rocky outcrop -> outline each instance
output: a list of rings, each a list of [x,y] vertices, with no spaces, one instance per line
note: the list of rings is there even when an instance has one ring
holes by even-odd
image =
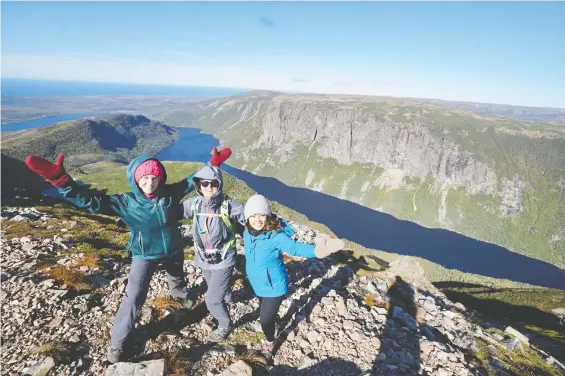
[[[111,365],[107,368],[105,376],[163,376],[165,373],[165,364],[164,359],[157,359],[157,360],[138,362],[140,363],[133,363],[123,362]]]
[[[239,152],[252,158],[254,150],[261,149],[276,150],[275,155],[279,156],[283,162],[291,156],[295,146],[300,145],[312,148],[320,157],[336,159],[340,164],[349,165],[354,162],[375,165],[387,171],[400,169],[403,177],[425,179],[429,173],[436,179],[438,186],[448,183],[456,188],[463,188],[471,193],[493,194],[496,190],[496,174],[492,167],[474,157],[472,153],[464,150],[458,145],[432,133],[428,124],[420,117],[397,121],[390,118],[389,114],[365,109],[363,102],[357,103],[336,100],[330,97],[325,101],[307,99],[299,100],[286,96],[280,96],[273,99],[253,100],[246,103],[230,100],[222,104],[216,103],[215,114],[230,111],[238,111],[239,118],[235,124],[223,124],[232,132],[238,131],[242,127],[257,127],[260,137]]]
[[[185,375],[231,374],[225,368],[239,360],[250,362],[262,348],[262,336],[258,318],[258,301],[245,281],[241,258],[238,263],[230,310],[236,329],[227,340],[219,344],[209,343],[207,338],[214,325],[202,301],[204,282],[199,270],[190,262],[184,263],[189,285],[200,297],[199,304],[191,311],[157,303],[157,299],[169,296],[164,270],[159,270],[152,280],[149,295],[128,348],[130,361],[107,367],[104,361],[114,315],[124,294],[130,264],[127,260],[100,255],[95,266],[88,266],[81,262],[86,255],[74,253],[74,245],[60,237],[41,239],[30,236],[2,238],[1,282],[2,292],[2,370],[7,376],[46,371],[50,375],[161,375],[173,369]],[[488,338],[495,343],[502,344],[469,320],[470,313],[460,304],[452,302],[430,285],[418,264],[403,257],[379,272],[345,251],[328,259],[287,258],[286,263],[292,286],[279,311],[280,325],[274,362],[267,372],[272,375],[417,375],[486,375],[485,365],[470,360],[477,349],[477,338]],[[83,273],[85,286],[77,287],[77,277],[64,285],[49,272],[57,268]],[[299,240],[312,243],[315,237],[326,235],[294,223]],[[55,220],[33,209],[34,220]],[[25,214],[29,209],[7,209],[12,217]],[[249,372],[249,368],[240,363],[231,370],[239,369]],[[238,237],[238,251],[243,252],[241,241]]]

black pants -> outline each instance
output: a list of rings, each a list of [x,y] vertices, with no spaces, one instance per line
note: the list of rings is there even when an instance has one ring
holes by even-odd
[[[272,342],[274,340],[275,332],[275,321],[277,317],[278,310],[281,304],[284,297],[280,296],[281,297],[258,297],[260,304],[260,323],[266,339],[268,342]]]

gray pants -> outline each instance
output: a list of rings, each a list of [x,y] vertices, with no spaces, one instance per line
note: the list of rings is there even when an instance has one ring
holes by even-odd
[[[210,314],[218,321],[218,328],[228,328],[231,324],[231,319],[227,308],[227,304],[231,299],[231,277],[235,266],[232,266],[227,268],[215,270],[210,270],[202,269],[202,273],[207,283],[207,289],[205,301]]]
[[[167,273],[169,288],[171,294],[174,298],[183,299],[188,299],[187,285],[184,276],[183,268],[184,256],[183,252],[178,252],[177,254],[168,259],[154,260],[133,260],[129,274],[126,295],[124,299],[121,303],[115,318],[114,325],[111,334],[111,347],[118,349],[122,349],[125,341],[134,326],[137,317],[146,299],[151,279],[159,264],[162,263]]]

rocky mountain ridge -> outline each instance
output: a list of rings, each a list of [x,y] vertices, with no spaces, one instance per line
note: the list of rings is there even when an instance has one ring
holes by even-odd
[[[189,375],[251,375],[251,365],[260,374],[285,375],[305,374],[312,375],[416,375],[520,375],[520,356],[539,357],[542,368],[523,369],[549,375],[560,375],[560,364],[550,356],[541,352],[525,337],[508,328],[506,337],[463,306],[450,301],[426,280],[419,265],[401,258],[380,271],[344,252],[328,260],[285,258],[292,287],[280,310],[280,345],[271,367],[264,367],[264,360],[254,352],[260,349],[262,336],[258,324],[258,304],[245,280],[240,259],[236,272],[233,297],[230,308],[237,329],[227,340],[217,345],[206,341],[214,325],[202,302],[190,312],[179,309],[169,300],[164,270],[158,271],[152,281],[147,301],[139,318],[130,356],[137,363],[104,364],[105,349],[114,314],[125,291],[129,261],[109,254],[78,253],[78,244],[66,240],[70,231],[86,226],[81,220],[65,220],[32,208],[2,207],[3,223],[1,273],[2,295],[2,369],[9,375],[130,375],[144,367],[144,375],[184,374]],[[8,236],[10,227],[20,223],[28,223],[59,230],[52,238],[40,238],[31,234],[21,237]],[[190,287],[202,294],[204,281],[197,268],[189,260],[184,266]],[[292,222],[299,240],[312,243],[315,237],[326,235]],[[236,374],[226,369],[233,363],[240,367]],[[241,239],[238,238],[238,254],[243,252]],[[65,285],[59,280],[66,273]]]

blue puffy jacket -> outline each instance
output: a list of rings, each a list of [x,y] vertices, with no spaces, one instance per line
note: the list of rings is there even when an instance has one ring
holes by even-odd
[[[168,257],[183,249],[178,222],[181,217],[180,200],[194,188],[191,175],[179,182],[172,184],[166,184],[167,176],[163,165],[164,176],[159,187],[155,193],[155,199],[148,198],[141,192],[134,180],[134,172],[139,165],[149,159],[155,159],[143,154],[129,163],[127,170],[127,178],[132,192],[110,195],[98,193],[78,184],[71,179],[65,186],[59,188],[59,192],[68,200],[80,207],[94,213],[120,217],[130,230],[130,238],[125,250],[131,250],[133,259],[139,259],[150,260]]]
[[[309,258],[315,258],[314,245],[299,242],[291,239],[284,228],[277,232],[271,231],[252,236],[246,229],[243,236],[244,241],[247,277],[256,295],[260,297],[278,297],[288,293],[288,278],[286,268],[283,259],[283,252],[293,256],[299,256]]]

